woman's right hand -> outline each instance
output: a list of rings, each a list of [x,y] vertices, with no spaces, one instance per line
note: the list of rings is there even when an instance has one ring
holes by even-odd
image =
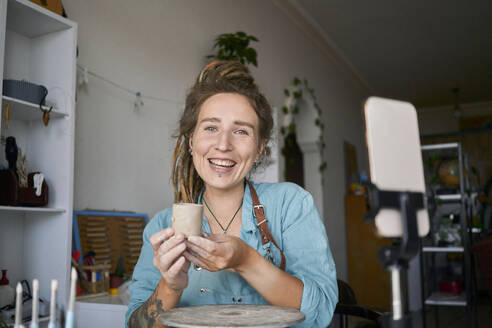
[[[173,228],[167,228],[150,236],[150,242],[153,248],[154,254],[153,262],[155,266],[160,272],[166,283],[170,288],[178,292],[184,291],[188,284],[188,270],[191,263],[183,256],[183,252],[186,250],[185,237],[183,234],[179,233],[175,235]]]

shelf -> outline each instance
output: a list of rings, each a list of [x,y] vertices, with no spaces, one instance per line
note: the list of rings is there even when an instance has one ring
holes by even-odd
[[[445,195],[436,195],[435,198],[440,200],[443,201],[447,201],[445,202],[452,201],[457,201],[461,200],[462,196],[461,194],[449,194]]]
[[[428,305],[433,305],[456,306],[465,306],[467,305],[465,292],[458,295],[454,294],[442,293],[438,292],[434,292],[425,300],[425,304]]]
[[[432,253],[462,253],[464,252],[464,248],[462,247],[424,247],[422,248],[423,252]]]
[[[65,212],[65,209],[56,208],[36,207],[30,207],[10,206],[0,206],[0,211],[22,212],[26,212],[53,213],[61,213]]]
[[[421,146],[421,150],[423,151],[434,150],[449,149],[454,148],[458,148],[460,144],[456,143],[442,143],[444,144],[439,144],[425,145]]]
[[[33,38],[54,32],[65,30],[74,27],[74,24],[61,16],[31,2],[27,0],[9,0],[7,6],[7,29],[11,30],[17,33],[25,36],[29,38]]]
[[[29,121],[42,120],[43,114],[39,108],[39,105],[21,100],[12,97],[2,96],[3,103],[12,104],[11,111],[11,119],[14,120]],[[67,117],[68,114],[58,111],[54,107],[50,114],[50,118],[58,118]],[[49,107],[43,105],[43,109],[49,110]]]

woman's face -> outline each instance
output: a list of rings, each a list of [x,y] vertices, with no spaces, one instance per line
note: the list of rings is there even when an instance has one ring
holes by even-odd
[[[259,143],[259,121],[258,116],[246,97],[233,93],[221,93],[208,98],[201,107],[196,126],[190,140],[194,165],[198,173],[205,183],[207,189],[215,188],[222,190],[229,190],[241,184],[254,163],[259,157],[263,149],[264,143]]]

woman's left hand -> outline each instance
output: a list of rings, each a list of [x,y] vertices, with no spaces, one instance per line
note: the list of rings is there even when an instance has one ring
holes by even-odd
[[[206,238],[195,236],[190,236],[186,242],[187,249],[183,254],[187,260],[202,268],[212,272],[223,270],[234,270],[246,260],[248,248],[249,246],[243,241],[237,237],[224,234],[211,234]]]

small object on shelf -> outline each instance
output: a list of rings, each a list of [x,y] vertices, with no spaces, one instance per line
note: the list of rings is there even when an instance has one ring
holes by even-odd
[[[438,172],[440,179],[446,186],[451,187],[457,187],[460,185],[459,170],[459,164],[457,159],[452,159],[448,160],[443,160],[439,166]]]
[[[28,186],[28,178],[27,169],[26,156],[22,154],[22,150],[20,149],[19,149],[18,153],[17,164],[18,162],[16,174],[17,173],[19,187],[23,188],[27,188]]]
[[[5,155],[9,165],[9,169],[13,170],[14,172],[17,171],[18,148],[15,137],[11,136],[10,136],[6,138]]]
[[[34,176],[40,172],[34,172],[27,175],[27,187],[21,187],[15,171],[8,169],[6,170],[0,170],[0,205],[15,206],[46,206],[48,203],[48,197],[49,191],[47,183],[43,178],[41,185],[41,191],[39,196],[37,195],[34,180]]]
[[[8,129],[9,125],[9,121],[11,120],[11,104],[6,103],[4,106],[3,118],[4,122],[5,129]]]
[[[89,271],[89,278],[83,274],[81,275],[80,284],[85,293],[92,294],[108,293],[109,287],[109,271],[111,268],[111,264],[82,265],[72,262],[78,271],[81,272]]]
[[[45,126],[49,126],[48,125],[50,118],[50,111],[52,110],[43,110],[43,122]]]
[[[15,290],[10,286],[9,281],[7,277],[7,271],[6,269],[2,269],[2,277],[0,281],[0,308],[3,308],[4,306],[12,304],[14,300],[15,296]]]
[[[66,17],[62,14],[64,14],[64,9],[61,0],[30,0],[30,1],[51,11],[57,14]]]
[[[3,89],[2,94],[9,97],[33,103],[39,104],[40,108],[44,104],[48,91],[46,87],[42,85],[40,85],[23,80],[3,79]]]
[[[463,287],[463,281],[461,280],[445,280],[439,282],[439,291],[442,293],[456,294],[458,295],[462,293]]]

